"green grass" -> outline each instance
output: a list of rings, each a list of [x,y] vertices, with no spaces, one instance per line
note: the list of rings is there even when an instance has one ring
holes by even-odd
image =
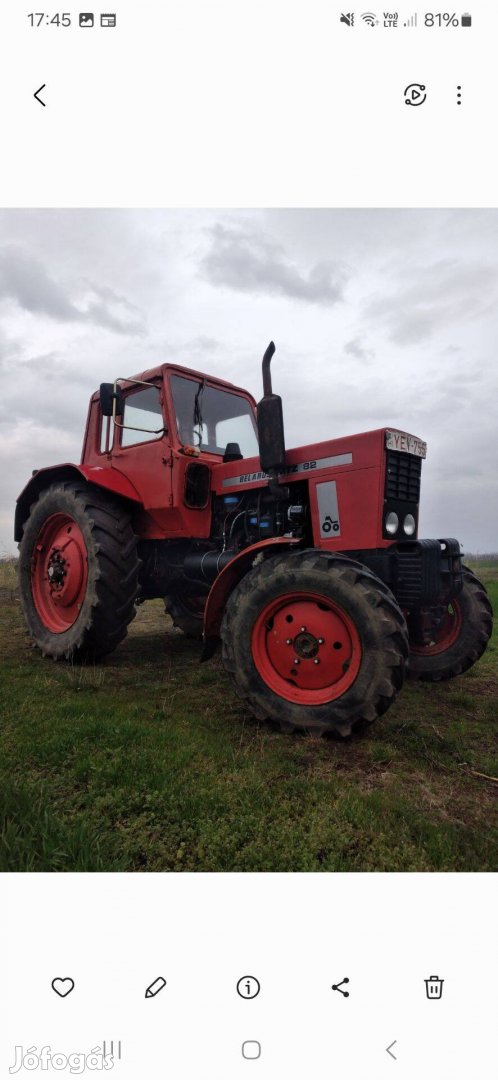
[[[473,775],[477,772],[498,778],[498,641],[497,634],[483,660],[463,677],[436,687],[407,683],[396,705],[367,732],[345,743],[280,735],[253,720],[234,695],[218,659],[199,666],[197,645],[172,628],[159,601],[141,606],[126,642],[104,664],[91,668],[76,668],[42,659],[26,636],[11,567],[0,570],[3,705],[0,776],[0,869],[14,871],[490,871],[498,865],[497,784]],[[479,569],[498,609],[498,566]]]

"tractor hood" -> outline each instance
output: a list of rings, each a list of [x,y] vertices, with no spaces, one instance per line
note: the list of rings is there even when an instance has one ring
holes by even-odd
[[[288,483],[295,479],[301,479],[322,475],[329,471],[351,472],[357,470],[370,470],[383,468],[386,449],[422,457],[426,457],[426,444],[416,436],[391,428],[383,428],[368,432],[286,450],[284,470],[279,470],[279,476]],[[268,474],[261,469],[259,456],[219,465],[213,469],[213,488],[215,492],[221,494],[234,489],[257,487],[269,480]]]

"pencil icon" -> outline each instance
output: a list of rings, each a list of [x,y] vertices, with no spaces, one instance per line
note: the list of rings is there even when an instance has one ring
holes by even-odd
[[[151,998],[157,995],[166,985],[166,981],[163,977],[159,977],[146,988],[145,994],[145,998]]]

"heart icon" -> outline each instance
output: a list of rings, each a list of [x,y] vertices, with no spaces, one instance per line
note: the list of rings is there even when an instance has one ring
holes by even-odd
[[[65,978],[54,978],[51,984],[52,988],[59,996],[63,998],[70,994],[74,988],[75,984],[72,978],[67,977]]]

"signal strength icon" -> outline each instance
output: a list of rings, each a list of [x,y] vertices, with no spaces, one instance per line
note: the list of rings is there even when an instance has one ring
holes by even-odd
[[[378,21],[376,15],[372,13],[365,13],[361,15],[362,20],[368,25],[372,27],[378,25]]]
[[[404,26],[409,28],[418,26],[417,25],[417,14],[415,13],[403,24]]]

